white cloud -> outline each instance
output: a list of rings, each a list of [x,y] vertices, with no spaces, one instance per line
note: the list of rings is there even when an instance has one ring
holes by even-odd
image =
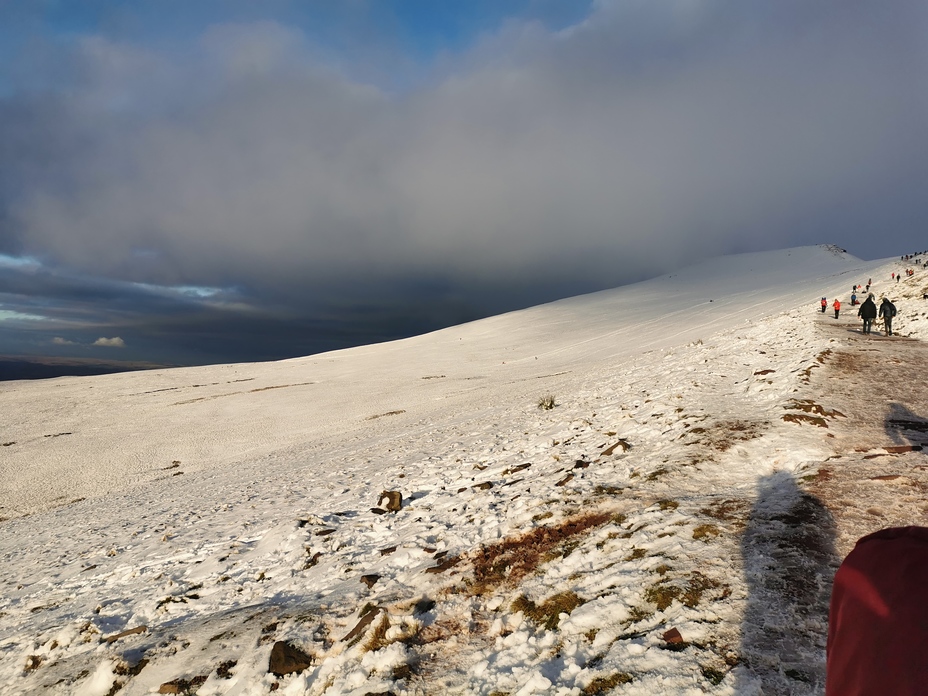
[[[126,345],[122,338],[118,337],[108,338],[102,337],[94,341],[93,345],[98,346],[122,348]]]
[[[51,342],[56,345],[76,345],[73,341],[68,340],[61,337],[54,337]]]

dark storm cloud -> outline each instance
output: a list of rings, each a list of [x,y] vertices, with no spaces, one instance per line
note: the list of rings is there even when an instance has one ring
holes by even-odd
[[[430,78],[400,93],[350,79],[350,66],[333,67],[302,30],[271,21],[213,25],[175,51],[84,35],[66,46],[38,42],[20,56],[19,73],[30,76],[0,104],[0,252],[31,255],[83,277],[161,284],[240,288],[268,318],[268,341],[286,326],[350,333],[355,326],[368,338],[401,335],[396,320],[418,330],[580,291],[633,281],[705,255],[830,241],[868,258],[922,249],[919,235],[928,220],[922,196],[928,174],[925,73],[928,7],[918,2],[601,2],[584,22],[561,32],[514,19],[461,55],[443,57]],[[142,305],[134,315],[154,335],[177,331],[172,312]],[[237,313],[206,314],[217,336],[244,319]]]

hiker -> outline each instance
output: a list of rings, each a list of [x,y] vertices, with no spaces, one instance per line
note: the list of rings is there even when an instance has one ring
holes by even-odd
[[[820,305],[821,303],[821,309],[822,313],[825,313],[827,308],[827,298],[822,296],[821,300]]]
[[[851,298],[852,307],[853,305],[854,307],[857,303],[857,297],[856,293],[852,293]]]
[[[859,539],[836,573],[831,594],[826,651],[826,673],[825,696],[861,696],[873,694],[913,695],[925,693],[928,682],[928,663],[925,659],[924,647],[928,638],[928,604],[924,600],[924,589],[928,580],[928,528],[910,526],[883,529]]]
[[[835,314],[835,319],[838,319],[841,305],[839,300],[836,298],[832,306],[833,306]]]
[[[863,321],[862,333],[867,334],[871,334],[872,323],[877,315],[877,309],[872,295],[868,295],[867,299],[862,303],[858,311],[858,315]]]
[[[896,314],[896,309],[894,304],[890,300],[883,296],[879,312],[879,317],[883,318],[884,322],[886,336],[892,336],[892,319]]]

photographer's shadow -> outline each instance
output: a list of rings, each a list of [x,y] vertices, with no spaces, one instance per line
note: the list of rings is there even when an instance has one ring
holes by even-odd
[[[742,537],[741,548],[748,594],[742,629],[741,656],[743,666],[736,693],[758,693],[766,696],[823,693],[825,681],[825,654],[831,586],[839,561],[835,549],[836,526],[832,515],[819,499],[801,490],[792,475],[786,472],[777,472],[758,480],[757,497]]]

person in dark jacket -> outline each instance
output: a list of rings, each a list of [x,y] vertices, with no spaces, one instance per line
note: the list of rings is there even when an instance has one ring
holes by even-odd
[[[872,295],[868,295],[867,299],[860,305],[860,309],[858,311],[858,315],[863,321],[863,329],[862,331],[865,335],[871,333],[872,322],[877,317],[877,309]]]
[[[879,317],[883,318],[884,322],[886,336],[892,336],[892,319],[896,314],[896,309],[894,304],[889,299],[884,297],[882,300],[879,310]]]

